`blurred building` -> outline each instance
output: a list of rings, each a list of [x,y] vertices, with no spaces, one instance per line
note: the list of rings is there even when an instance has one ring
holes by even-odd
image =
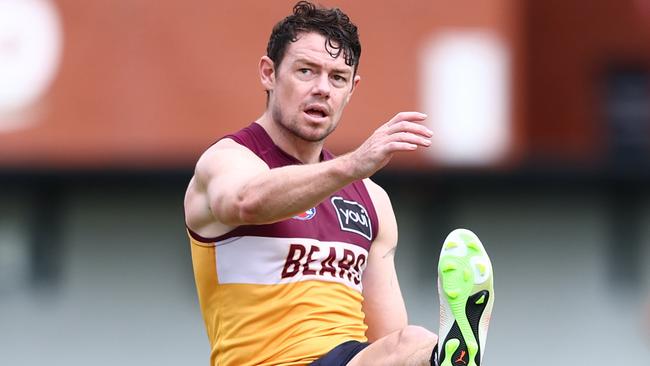
[[[363,49],[359,71],[363,79],[328,147],[339,154],[355,148],[379,125],[401,110],[424,110],[436,135],[434,147],[415,156],[400,156],[373,178],[390,193],[400,226],[398,270],[411,321],[437,331],[438,302],[435,290],[435,270],[440,243],[453,227],[469,227],[480,236],[490,251],[495,269],[497,299],[485,360],[490,365],[546,364],[596,364],[613,358],[626,365],[650,357],[648,306],[650,298],[650,2],[642,0],[530,0],[388,1],[323,1],[324,6],[341,6],[359,27]],[[272,26],[290,11],[293,1],[148,1],[0,0],[0,330],[0,365],[85,365],[147,365],[206,364],[209,350],[196,297],[183,218],[182,199],[196,159],[216,138],[252,122],[264,111],[264,94],[256,72]],[[607,344],[607,351],[591,351],[594,345]]]

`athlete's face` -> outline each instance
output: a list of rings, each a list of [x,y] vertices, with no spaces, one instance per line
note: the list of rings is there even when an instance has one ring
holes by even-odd
[[[269,77],[269,82],[265,85],[270,92],[269,105],[273,120],[295,136],[303,140],[313,142],[322,141],[335,129],[348,102],[360,78],[353,73],[353,66],[347,66],[342,52],[337,58],[333,58],[325,48],[326,39],[322,35],[315,33],[303,33],[298,36],[298,40],[289,44],[281,64],[273,69],[273,75]]]

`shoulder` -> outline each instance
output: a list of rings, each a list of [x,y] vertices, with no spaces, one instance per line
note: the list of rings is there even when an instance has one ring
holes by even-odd
[[[214,210],[225,202],[233,202],[239,189],[252,179],[250,178],[262,171],[267,170],[268,166],[250,150],[229,138],[224,138],[208,148],[199,158],[195,167],[194,175],[190,181],[187,188],[184,202],[186,221],[187,226],[195,232],[204,237],[217,237],[233,228],[223,223],[223,217]]]
[[[197,167],[205,165],[206,162],[212,159],[216,158],[232,153],[236,153],[239,151],[243,151],[248,150],[247,148],[230,138],[226,137],[216,142],[203,152],[199,158],[197,163]]]
[[[197,162],[195,168],[195,177],[200,180],[208,179],[213,174],[215,170],[224,165],[239,164],[244,164],[248,161],[255,162],[260,160],[251,150],[230,138],[223,138],[215,143],[202,153]]]
[[[390,198],[387,192],[380,186],[369,178],[364,178],[363,182],[379,214],[379,210],[388,207],[392,211],[391,205]]]

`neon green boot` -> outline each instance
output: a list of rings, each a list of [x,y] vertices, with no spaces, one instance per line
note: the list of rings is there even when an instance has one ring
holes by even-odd
[[[494,301],[493,274],[491,262],[481,242],[475,234],[465,229],[456,229],[449,234],[444,243],[441,251],[438,268],[438,288],[440,300],[439,361],[439,366],[480,366],[485,347],[487,333]]]

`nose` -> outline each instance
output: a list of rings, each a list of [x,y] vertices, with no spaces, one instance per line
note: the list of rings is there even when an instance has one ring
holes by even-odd
[[[313,94],[321,96],[328,97],[331,91],[331,87],[328,75],[326,73],[322,73],[316,78],[314,80]]]

